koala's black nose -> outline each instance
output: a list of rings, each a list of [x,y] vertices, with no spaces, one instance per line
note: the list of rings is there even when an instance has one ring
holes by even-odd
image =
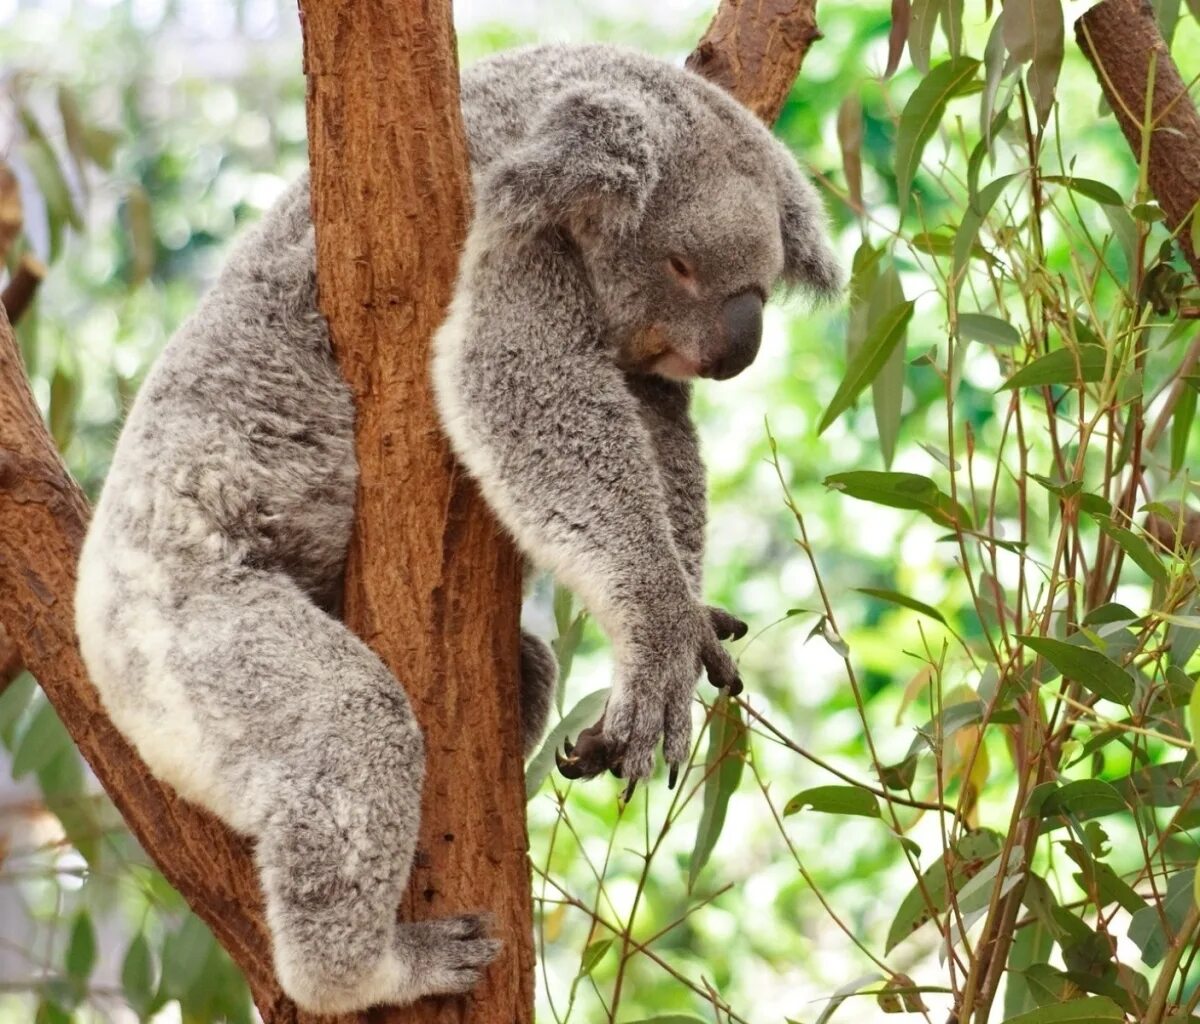
[[[729,379],[744,370],[755,358],[761,342],[763,315],[763,300],[760,294],[754,291],[744,291],[724,301],[721,314],[724,348],[705,376],[720,380]]]

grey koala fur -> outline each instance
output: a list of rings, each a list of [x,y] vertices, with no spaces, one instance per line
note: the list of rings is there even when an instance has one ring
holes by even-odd
[[[394,917],[415,850],[424,767],[422,736],[401,685],[336,616],[354,504],[353,406],[316,307],[314,242],[306,177],[235,248],[222,275],[152,368],[128,417],[81,556],[75,612],[83,656],[110,716],[157,776],[255,842],[279,982],[299,1006],[334,1013],[469,989],[499,947],[476,915],[411,924]],[[434,385],[451,444],[529,557],[577,591],[613,641],[617,678],[607,712],[566,761],[568,774],[613,769],[633,780],[649,774],[660,737],[673,769],[687,756],[691,695],[702,663],[720,686],[741,685],[719,639],[745,628],[730,615],[700,604],[705,485],[683,377],[737,373],[757,349],[754,308],[779,280],[829,295],[840,285],[818,201],[787,153],[754,118],[713,86],[661,62],[609,47],[552,47],[516,51],[476,65],[463,75],[463,106],[477,203],[451,312],[435,340]],[[522,716],[527,750],[543,730],[555,684],[554,657],[540,640],[522,637]]]

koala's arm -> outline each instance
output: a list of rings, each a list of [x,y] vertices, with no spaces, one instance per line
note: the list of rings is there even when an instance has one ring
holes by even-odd
[[[450,317],[437,337],[434,377],[444,424],[458,455],[480,484],[488,502],[528,556],[579,595],[613,643],[617,663],[612,696],[605,717],[605,764],[631,780],[649,775],[660,736],[672,767],[685,761],[690,741],[690,701],[702,662],[716,685],[734,686],[738,676],[697,596],[673,534],[669,500],[658,468],[654,440],[639,410],[639,402],[608,348],[578,257],[562,239],[548,235],[500,251],[475,251],[480,239],[472,235]],[[700,534],[690,529],[689,543],[700,543]]]

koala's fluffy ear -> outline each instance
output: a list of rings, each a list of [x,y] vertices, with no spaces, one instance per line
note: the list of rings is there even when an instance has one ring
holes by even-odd
[[[574,231],[597,231],[623,234],[637,227],[658,178],[659,171],[650,112],[640,99],[591,85],[578,87],[561,94],[530,128],[523,144],[488,168],[479,183],[478,208],[506,230],[524,232],[561,224]]]
[[[778,181],[781,231],[784,251],[783,281],[789,286],[796,287],[822,299],[833,299],[840,293],[844,285],[843,270],[828,243],[828,224],[825,211],[816,190],[799,169],[789,151],[780,144]]]

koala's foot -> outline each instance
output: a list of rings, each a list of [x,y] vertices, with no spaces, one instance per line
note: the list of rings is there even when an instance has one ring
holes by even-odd
[[[555,754],[559,771],[569,779],[590,778],[606,770],[631,781],[625,797],[631,797],[636,780],[648,777],[652,770],[660,737],[670,770],[669,785],[674,788],[679,769],[689,754],[691,738],[691,697],[701,665],[714,685],[735,696],[744,688],[736,665],[720,641],[744,637],[748,629],[745,623],[720,608],[708,608],[693,616],[688,630],[691,641],[658,663],[635,667],[599,721],[582,732],[573,744],[567,743],[564,755]]]
[[[482,915],[465,915],[428,921],[397,923],[396,948],[398,959],[409,968],[414,998],[432,995],[452,995],[466,992],[480,981],[483,969],[499,954],[502,942],[488,936],[489,919]]]

